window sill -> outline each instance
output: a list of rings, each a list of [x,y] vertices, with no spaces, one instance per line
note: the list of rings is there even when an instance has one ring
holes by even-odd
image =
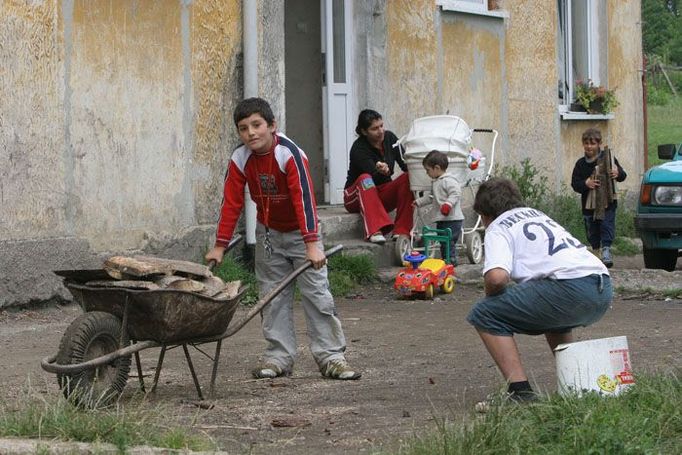
[[[610,120],[614,118],[614,113],[604,114],[591,114],[584,112],[574,112],[568,111],[566,112],[562,112],[560,113],[562,120]]]
[[[486,10],[475,8],[469,8],[462,6],[451,6],[440,4],[443,11],[450,12],[454,12],[482,16],[503,19],[509,18],[509,14],[507,11],[499,10]]]

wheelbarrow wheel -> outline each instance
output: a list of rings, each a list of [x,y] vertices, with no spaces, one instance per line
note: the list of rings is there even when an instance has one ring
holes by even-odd
[[[118,350],[121,333],[121,322],[116,316],[105,312],[87,312],[74,320],[69,326],[61,339],[56,362],[63,365],[82,363]],[[79,407],[90,408],[105,407],[116,401],[121,394],[127,382],[131,361],[131,356],[122,356],[108,364],[76,373],[57,375],[58,383],[66,398]],[[123,340],[124,345],[129,344],[126,336]]]
[[[477,230],[465,235],[464,241],[466,248],[466,254],[469,261],[473,264],[478,264],[482,261],[483,257],[483,242],[480,234]]]

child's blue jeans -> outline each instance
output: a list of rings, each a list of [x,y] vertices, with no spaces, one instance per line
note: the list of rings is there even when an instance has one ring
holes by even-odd
[[[601,247],[610,247],[612,244],[615,237],[615,220],[617,204],[613,203],[605,209],[604,220],[595,220],[593,214],[583,215],[584,219],[587,238],[589,243],[593,249],[598,249]]]

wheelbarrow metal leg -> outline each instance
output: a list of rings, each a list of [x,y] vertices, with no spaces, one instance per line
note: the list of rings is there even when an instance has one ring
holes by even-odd
[[[209,392],[209,397],[212,397],[214,393],[214,389],[217,373],[220,356],[221,350],[222,339],[217,341],[216,346],[215,354],[213,360],[213,365],[210,385]]]
[[[204,400],[203,395],[192,363],[189,351],[187,347],[187,344],[183,343],[182,347],[183,347],[187,362],[189,368],[200,400]]]
[[[135,355],[135,360],[137,368],[139,382],[140,384],[140,388],[143,393],[146,391],[144,381],[139,352],[135,352],[134,357]]]
[[[151,391],[153,393],[155,393],[162,367],[166,350],[166,344],[162,345],[157,364],[155,372],[154,380],[153,385]]]

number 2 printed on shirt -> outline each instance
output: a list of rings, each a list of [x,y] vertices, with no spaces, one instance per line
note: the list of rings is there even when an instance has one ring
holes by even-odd
[[[547,235],[548,241],[548,255],[551,256],[560,251],[568,247],[579,248],[585,248],[585,246],[579,242],[560,226],[550,219],[547,219],[542,222],[529,222],[524,224],[523,228],[523,232],[526,238],[532,241],[537,240],[537,235],[530,230],[535,226],[539,227]],[[563,235],[559,238],[555,237],[555,233],[552,229],[553,227],[557,233]]]

